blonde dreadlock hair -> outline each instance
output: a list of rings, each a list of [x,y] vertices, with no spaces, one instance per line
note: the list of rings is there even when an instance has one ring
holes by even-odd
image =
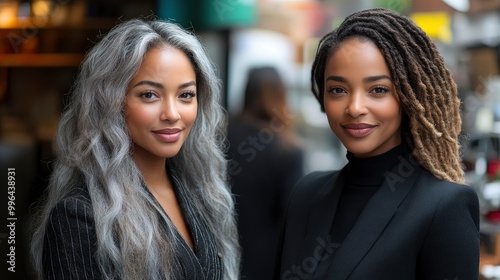
[[[457,92],[457,87],[452,78],[450,73],[436,47],[426,34],[408,18],[389,10],[377,8],[355,13],[347,17],[337,29],[327,34],[320,40],[315,59],[312,66],[311,78],[312,92],[319,101],[322,111],[325,112],[324,101],[324,74],[327,61],[333,52],[346,40],[355,37],[364,38],[373,42],[379,49],[383,55],[388,66],[403,110],[402,129],[403,139],[412,151],[413,155],[420,164],[440,179],[459,183],[463,183],[463,171],[459,153],[459,147],[458,136],[461,130],[460,102]]]

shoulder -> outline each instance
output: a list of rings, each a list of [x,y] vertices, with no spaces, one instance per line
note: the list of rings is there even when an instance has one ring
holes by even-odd
[[[88,218],[92,218],[92,213],[93,213],[91,200],[88,192],[85,187],[76,187],[67,195],[54,206],[51,211],[49,218],[50,222],[54,222],[60,220],[64,218],[67,221],[84,219],[87,223],[89,221]],[[60,222],[57,224],[61,224]]]
[[[331,170],[327,171],[318,171],[312,172],[306,175],[299,180],[294,187],[290,199],[291,203],[296,203],[299,201],[306,202],[311,199],[317,194],[322,191],[327,191],[331,189],[329,187],[333,188],[333,180],[336,178],[339,172],[338,170]],[[332,184],[329,184],[330,181]]]
[[[296,189],[299,191],[302,190],[302,191],[306,191],[319,188],[324,184],[335,177],[339,172],[340,171],[327,170],[329,171],[315,171],[308,174],[307,174],[300,179],[297,183]]]
[[[438,179],[428,171],[424,170],[419,177],[414,188],[414,197],[421,205],[425,205],[434,222],[435,225],[442,225],[459,220],[463,222],[469,220],[472,226],[479,228],[479,201],[477,192],[472,187],[465,185]],[[425,212],[423,208],[421,211]]]
[[[425,238],[421,248],[422,275],[424,278],[435,277],[441,279],[450,279],[458,275],[467,279],[477,279],[477,270],[471,269],[479,266],[479,247],[480,243],[479,224],[479,205],[477,192],[472,188],[466,185],[439,180],[427,171],[423,171],[417,187],[422,194],[419,201],[423,209],[415,209],[421,216],[425,218],[426,224],[420,224],[420,228],[425,230]]]
[[[45,239],[45,243],[48,248],[59,248],[68,244],[72,244],[71,246],[81,245],[84,246],[93,246],[95,239],[95,223],[91,201],[86,191],[78,190],[73,190],[53,207],[50,212],[46,226]],[[69,250],[72,248],[64,248],[63,250]]]
[[[55,205],[51,210],[44,235],[43,255],[42,259],[45,278],[56,279],[101,279],[100,272],[95,260],[94,254],[97,248],[97,238],[91,200],[85,188],[79,187],[73,190]]]
[[[432,174],[428,170],[423,170],[417,182],[419,189],[421,189],[426,196],[433,197],[437,199],[446,201],[452,199],[457,199],[460,201],[468,201],[466,200],[477,201],[478,199],[478,195],[476,191],[471,187],[467,185],[442,180],[438,179]]]

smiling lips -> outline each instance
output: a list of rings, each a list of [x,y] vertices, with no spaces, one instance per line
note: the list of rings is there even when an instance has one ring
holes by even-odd
[[[371,133],[376,126],[363,123],[358,123],[360,124],[350,124],[344,125],[342,126],[347,133],[352,136],[358,138],[363,137]]]
[[[166,128],[164,129],[152,131],[155,136],[156,137],[161,141],[166,142],[168,143],[177,141],[180,137],[180,133],[182,130],[178,128]]]

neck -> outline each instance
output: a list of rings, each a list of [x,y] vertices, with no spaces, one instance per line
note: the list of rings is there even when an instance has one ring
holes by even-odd
[[[355,157],[352,153],[348,152],[346,157],[349,161],[348,166],[348,181],[353,184],[360,185],[380,185],[386,180],[386,172],[388,172],[400,161],[399,157],[408,153],[404,145],[401,144],[384,153],[376,156],[363,158]]]
[[[137,154],[133,154],[132,156],[142,175],[148,189],[153,192],[156,190],[167,187],[171,187],[169,177],[167,173],[166,164],[166,158],[150,157],[142,157]]]

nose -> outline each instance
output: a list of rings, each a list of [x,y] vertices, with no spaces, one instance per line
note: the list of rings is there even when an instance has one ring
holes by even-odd
[[[366,114],[367,112],[366,101],[366,97],[364,93],[359,91],[357,92],[353,92],[348,100],[348,103],[346,107],[346,114],[354,118],[357,118]]]
[[[161,112],[160,117],[161,121],[174,122],[175,122],[180,119],[180,115],[178,111],[177,106],[176,100],[172,99],[167,99],[162,102],[161,108]]]

